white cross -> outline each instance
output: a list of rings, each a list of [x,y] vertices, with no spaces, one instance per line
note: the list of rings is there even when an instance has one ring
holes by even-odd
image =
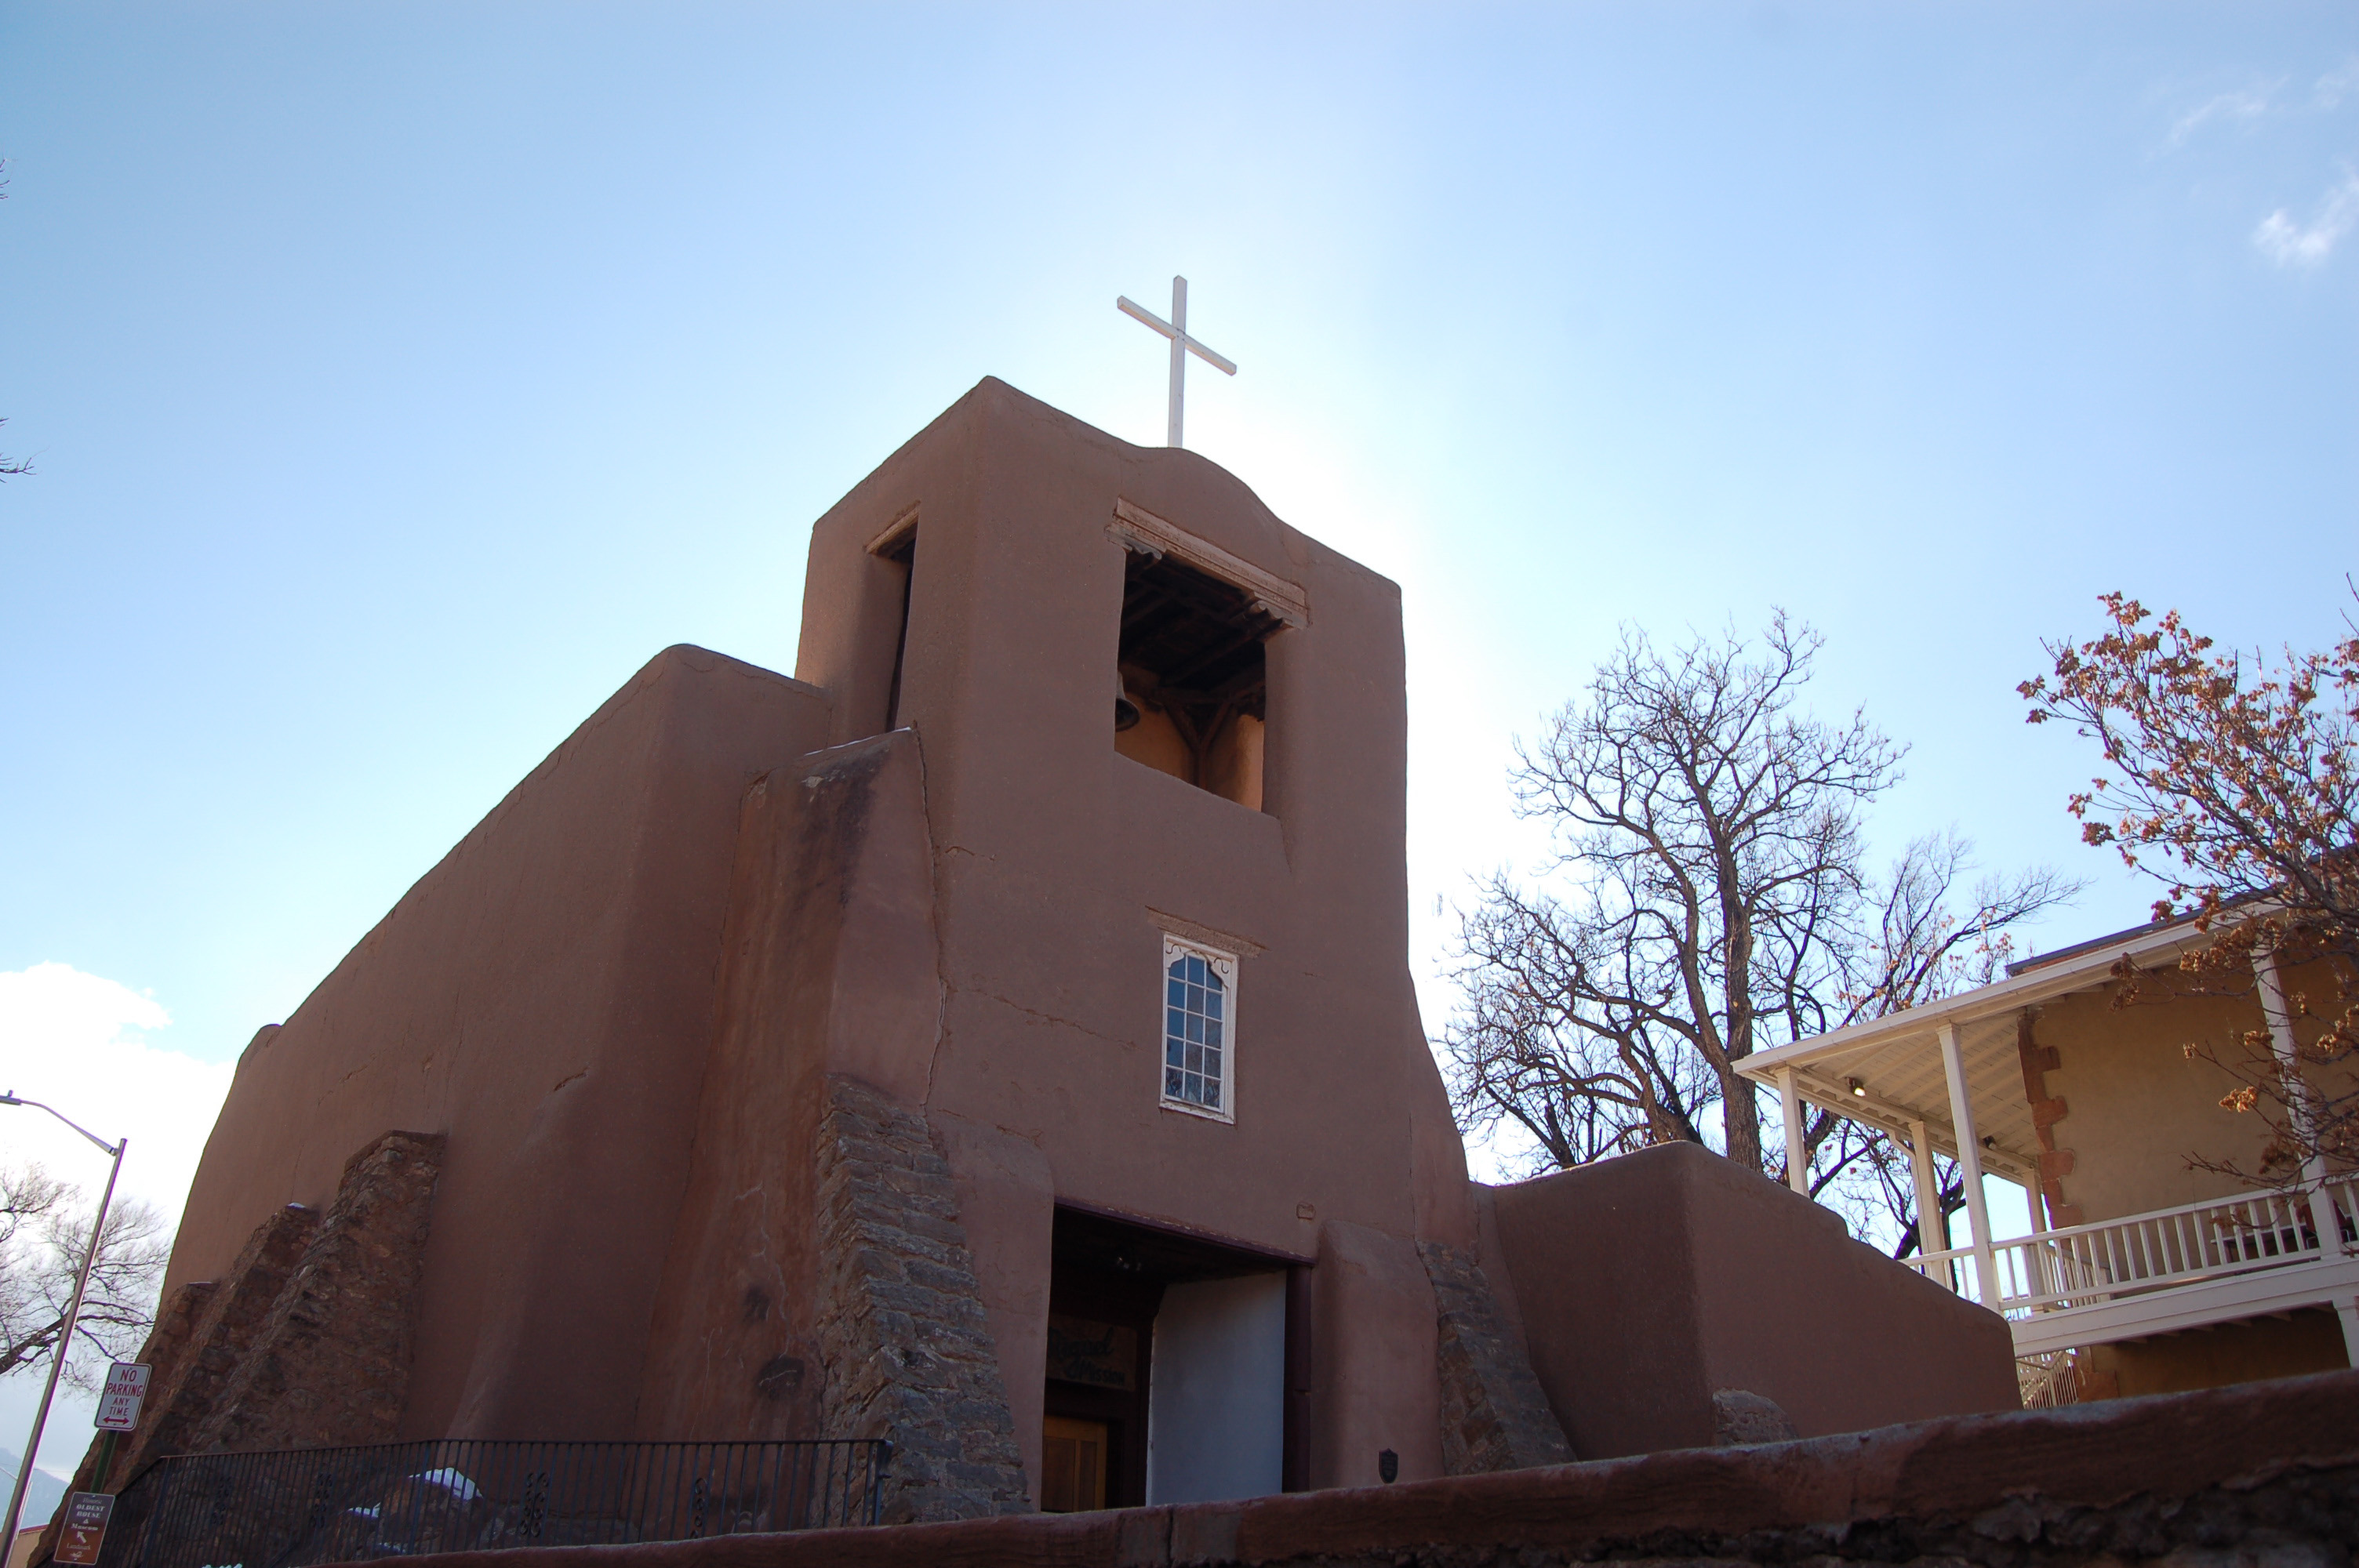
[[[1181,448],[1185,354],[1191,351],[1228,375],[1236,374],[1236,365],[1187,333],[1187,279],[1174,276],[1172,318],[1169,323],[1125,297],[1117,297],[1117,308],[1170,340],[1168,447]]]

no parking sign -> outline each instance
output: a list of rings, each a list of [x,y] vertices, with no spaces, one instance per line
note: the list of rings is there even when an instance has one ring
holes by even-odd
[[[93,1423],[98,1430],[112,1432],[135,1432],[152,1369],[147,1364],[116,1362],[111,1365]]]

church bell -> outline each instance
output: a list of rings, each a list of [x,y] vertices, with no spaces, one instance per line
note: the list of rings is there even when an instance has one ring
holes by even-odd
[[[1118,733],[1137,726],[1141,718],[1141,711],[1127,695],[1126,686],[1118,667],[1116,673],[1116,691],[1114,706],[1114,729]]]

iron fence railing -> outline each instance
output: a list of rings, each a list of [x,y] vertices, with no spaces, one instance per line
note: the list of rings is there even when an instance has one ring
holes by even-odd
[[[449,1551],[661,1541],[876,1523],[889,1444],[881,1440],[703,1443],[625,1443],[441,1440],[368,1446],[169,1456],[147,1467],[119,1495],[101,1552],[100,1568],[288,1568]]]

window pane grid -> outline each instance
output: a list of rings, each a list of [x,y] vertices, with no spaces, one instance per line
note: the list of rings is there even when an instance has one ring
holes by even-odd
[[[1183,953],[1170,959],[1167,968],[1164,1098],[1177,1103],[1217,1112],[1224,1110],[1225,1087],[1224,1063],[1226,1045],[1223,1022],[1226,985],[1218,972],[1200,955]]]

